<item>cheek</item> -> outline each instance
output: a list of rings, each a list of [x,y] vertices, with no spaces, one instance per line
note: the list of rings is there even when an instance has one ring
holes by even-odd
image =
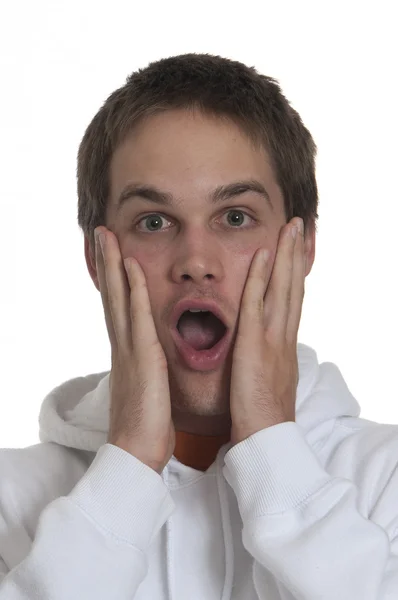
[[[126,238],[121,241],[121,251],[123,257],[132,257],[136,259],[144,271],[146,278],[150,273],[152,276],[153,269],[159,268],[158,265],[159,252],[158,255],[156,248],[151,247],[148,249],[147,245],[140,243],[133,243],[130,239]]]
[[[276,240],[269,240],[254,243],[249,246],[236,246],[231,249],[229,254],[231,258],[230,264],[233,272],[237,273],[243,271],[244,273],[244,278],[246,278],[250,269],[253,260],[256,253],[259,248],[267,249],[270,253],[270,263],[273,264],[276,256]]]
[[[158,257],[156,262],[150,259],[146,256],[139,256],[136,254],[135,258],[139,263],[144,273],[152,314],[156,325],[160,317],[163,313],[165,301],[168,293],[168,287],[164,277],[165,270],[165,266],[161,264]]]
[[[137,252],[134,256],[139,263],[144,273],[148,290],[151,298],[162,298],[161,288],[165,279],[165,271],[166,267],[159,258],[159,254],[156,258],[153,256],[148,256],[148,254],[143,252],[139,253]]]
[[[254,256],[257,251],[260,247],[268,249],[270,253],[269,261],[272,270],[276,256],[276,240],[271,240],[267,242],[254,245],[249,248],[247,247],[234,248],[231,252],[231,261],[229,264],[229,271],[232,275],[231,280],[231,284],[237,295],[239,303],[241,302],[245,286]]]
[[[231,253],[228,268],[226,271],[229,275],[230,286],[232,287],[234,299],[234,303],[238,306],[240,306],[245,286],[252,261],[258,246],[249,248],[247,247],[242,247],[238,249],[234,249]]]
[[[160,296],[160,292],[159,287],[164,278],[165,267],[159,259],[159,255],[149,251],[141,244],[124,243],[121,247],[122,257],[133,257],[139,264],[144,273],[150,298],[155,299]]]

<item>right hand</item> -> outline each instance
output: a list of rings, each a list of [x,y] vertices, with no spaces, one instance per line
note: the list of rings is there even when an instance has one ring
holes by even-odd
[[[175,430],[171,415],[171,407],[167,363],[163,349],[158,338],[152,314],[144,272],[138,262],[132,258],[129,267],[125,268],[116,236],[109,230],[102,226],[95,231],[105,234],[104,256],[98,242],[95,249],[97,268],[97,273],[111,348],[112,364],[110,376],[110,424],[107,442],[117,446],[130,453],[160,474],[172,456],[175,446]]]

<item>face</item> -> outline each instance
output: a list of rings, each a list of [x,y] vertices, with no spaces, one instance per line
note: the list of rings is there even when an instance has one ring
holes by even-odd
[[[117,236],[123,257],[133,256],[140,264],[145,273],[155,326],[168,362],[172,406],[175,418],[203,420],[214,423],[229,419],[229,385],[233,351],[243,290],[253,256],[260,246],[270,249],[272,264],[275,257],[280,229],[286,222],[282,193],[277,184],[266,151],[255,149],[243,132],[233,123],[182,110],[175,110],[152,116],[135,128],[134,133],[114,152],[110,172],[111,186],[106,225]],[[233,333],[227,359],[221,367],[213,371],[201,372],[187,368],[180,360],[170,330],[170,317],[175,304],[183,298],[193,297],[216,302],[226,316]],[[133,183],[153,187],[170,195],[172,203],[167,206],[139,196],[132,196],[119,207],[118,200],[125,187]],[[265,188],[270,200],[257,191],[247,190],[215,203],[210,200],[214,189],[245,180],[256,180]]]

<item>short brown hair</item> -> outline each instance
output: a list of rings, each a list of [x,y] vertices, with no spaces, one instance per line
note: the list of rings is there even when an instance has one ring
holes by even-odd
[[[206,114],[231,119],[245,132],[256,146],[262,146],[269,154],[276,179],[284,198],[286,220],[290,221],[295,216],[302,217],[306,226],[312,224],[316,227],[318,200],[318,193],[315,172],[316,145],[309,131],[283,94],[276,79],[258,73],[254,67],[249,67],[240,62],[213,55],[189,53],[156,61],[130,75],[123,86],[111,94],[94,117],[86,130],[78,151],[77,177],[78,199],[78,223],[93,247],[94,228],[104,224],[109,193],[109,170],[113,152],[139,121],[158,112],[179,108],[198,109]]]

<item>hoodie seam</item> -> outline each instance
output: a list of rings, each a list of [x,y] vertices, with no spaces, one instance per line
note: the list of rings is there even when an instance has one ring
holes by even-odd
[[[17,508],[17,504],[14,500],[14,495],[6,492],[8,487],[4,486],[4,490],[2,490],[0,506],[5,508],[7,507],[11,517],[12,515],[18,524],[23,524],[23,516]],[[8,520],[8,516],[5,511],[2,510],[1,513],[4,520],[6,523]],[[4,474],[2,467],[4,463],[2,459],[0,461],[0,473]],[[4,479],[2,476],[2,483],[4,483]],[[25,525],[23,525],[24,530],[26,531]],[[13,478],[8,478],[9,482]]]
[[[177,491],[191,486],[201,481],[207,477],[216,477],[217,473],[205,473],[194,480],[183,484],[178,484],[174,485],[169,483],[167,484],[169,489],[172,490]]]
[[[339,422],[339,420],[338,419],[342,417],[338,417],[336,420],[335,425],[335,427],[339,427],[347,431],[354,432],[360,431],[363,429],[360,427],[351,427]]]
[[[314,444],[312,447],[313,452],[322,452],[325,446],[326,446],[330,439],[334,434],[335,430],[337,426],[337,420],[335,420],[332,428],[328,435],[327,435],[322,443],[318,444]]]
[[[62,497],[74,506],[78,507],[81,511],[89,520],[92,523],[99,529],[107,535],[108,535],[116,541],[125,543],[131,547],[139,551],[140,553],[145,554],[145,552],[140,548],[136,546],[129,540],[112,532],[112,531],[100,523],[77,502],[71,498],[64,496],[66,497]],[[161,510],[164,504],[167,499],[167,496],[162,502],[162,504],[159,510]]]
[[[335,418],[333,426],[329,434],[327,435],[322,444],[315,444],[312,448],[314,452],[322,452],[324,448],[328,443],[333,436],[335,432],[338,427],[352,433],[356,432],[361,431],[361,427],[349,427],[339,422],[339,418]]]

